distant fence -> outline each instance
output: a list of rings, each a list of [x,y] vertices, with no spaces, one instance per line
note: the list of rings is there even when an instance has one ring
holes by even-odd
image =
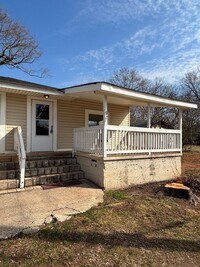
[[[194,152],[200,152],[200,146],[192,145],[186,145],[183,147],[183,151],[186,152],[191,152],[189,151]]]

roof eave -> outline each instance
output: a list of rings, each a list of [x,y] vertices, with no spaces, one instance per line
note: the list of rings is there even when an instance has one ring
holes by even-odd
[[[64,93],[62,91],[54,89],[55,90],[51,89],[41,88],[37,88],[37,85],[36,87],[13,85],[5,83],[0,83],[0,88],[10,89],[22,91],[29,92],[37,93],[42,94],[46,94],[58,96],[60,95],[64,95]]]
[[[145,102],[154,105],[172,107],[183,109],[193,108],[196,109],[198,108],[198,105],[194,103],[184,102],[186,101],[175,100],[167,98],[160,96],[153,95],[121,87],[104,82],[98,82],[96,83],[86,84],[78,86],[72,87],[71,87],[64,89],[65,94],[82,93],[86,92],[93,91],[99,94],[103,94],[110,95],[117,97],[122,97],[127,98],[131,100],[138,100],[138,102]]]
[[[119,87],[115,88],[111,85],[109,86],[105,83],[103,83],[102,86],[101,91],[107,93],[113,94],[126,97],[140,101],[145,102],[143,101],[148,102],[153,104],[157,104],[170,107],[175,107],[185,109],[192,108],[196,109],[198,108],[198,104],[182,101],[171,99],[159,96],[148,94],[141,92],[137,91],[133,91]]]

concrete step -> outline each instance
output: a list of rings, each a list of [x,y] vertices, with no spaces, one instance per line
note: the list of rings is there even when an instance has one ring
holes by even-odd
[[[6,154],[8,153],[4,154],[1,153],[0,156],[0,162],[17,162],[18,161],[17,154],[16,153]]]
[[[48,159],[40,160],[42,159],[36,160],[27,160],[26,163],[26,168],[30,169],[33,168],[49,167],[56,166],[60,166],[73,164],[77,164],[77,162],[76,158],[69,158],[65,159],[61,158],[63,159]]]
[[[33,177],[25,178],[25,187],[37,185],[49,184],[54,183],[62,182],[70,180],[76,180],[84,178],[84,173],[81,171],[76,171],[74,172],[65,173],[59,174],[53,174],[37,176]]]
[[[72,157],[71,152],[67,153],[59,152],[61,153],[55,153],[53,152],[47,153],[32,153],[28,154],[26,160],[25,177],[25,187],[30,186],[46,184],[53,183],[64,182],[69,180],[80,179],[84,178],[84,173],[81,169],[81,166],[77,163],[77,159]],[[20,173],[19,168],[19,164],[16,159],[16,155],[12,155],[1,158],[3,159],[0,162],[0,190],[15,189],[19,187],[19,177]]]
[[[0,171],[3,170],[18,170],[19,168],[19,163],[17,162],[0,162]]]
[[[17,179],[3,179],[5,180],[0,180],[0,190],[2,190],[15,189],[19,187],[19,180]]]
[[[46,167],[37,168],[39,167],[33,168],[33,167],[37,165],[38,164],[31,165],[32,168],[27,168],[25,170],[25,177],[29,177],[36,176],[54,174],[58,174],[76,171],[80,171],[81,169],[80,165],[78,164],[62,165],[58,166]],[[0,170],[0,180],[8,179],[12,179],[19,178],[19,169],[15,170],[16,169],[12,170],[9,169],[5,170]],[[12,167],[10,164],[10,168]]]
[[[65,173],[59,174],[54,174],[37,176],[33,177],[25,178],[25,187],[28,187],[37,185],[50,184],[54,183],[63,182],[71,180],[76,180],[83,179],[84,177],[84,173],[81,171],[76,171],[74,172]],[[3,190],[14,189],[19,188],[19,180],[17,179],[2,179],[4,180],[0,180],[0,191]]]
[[[19,177],[19,170],[1,170],[0,173],[0,180],[9,179],[15,179]]]
[[[80,165],[78,164],[74,164],[76,165],[65,165],[57,166],[47,167],[35,168],[25,169],[25,177],[39,176],[42,175],[58,174],[70,172],[76,171],[80,171]]]
[[[50,160],[53,159],[51,160],[58,159],[65,159],[70,158],[72,157],[72,153],[70,152],[37,152],[35,153],[28,153],[26,156],[26,157],[28,161],[37,160],[48,160],[46,159]]]

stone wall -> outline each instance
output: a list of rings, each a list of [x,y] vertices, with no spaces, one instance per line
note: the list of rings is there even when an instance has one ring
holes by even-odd
[[[81,165],[81,169],[85,172],[85,177],[93,182],[102,188],[108,190],[115,189],[126,188],[132,185],[143,184],[153,182],[163,181],[175,178],[181,175],[181,156],[166,156],[153,157],[133,158],[123,159],[123,157],[114,159],[114,157],[104,160],[100,158],[95,158],[88,155],[77,155],[77,162]]]

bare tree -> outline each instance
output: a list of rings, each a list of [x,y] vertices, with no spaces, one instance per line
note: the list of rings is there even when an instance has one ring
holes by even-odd
[[[153,109],[152,107],[152,112],[151,117],[152,115],[151,121],[152,119],[152,125],[160,125],[160,127],[172,128],[176,127],[177,123],[178,111],[174,108],[158,107],[154,107]],[[165,82],[163,79],[159,78],[155,78],[150,84],[149,89],[149,93],[157,95],[168,98],[175,99],[178,97],[178,94],[174,87],[170,84]]]
[[[0,8],[0,66],[6,66],[10,68],[15,68],[21,70],[26,73],[30,75],[42,77],[47,71],[43,69],[37,70],[32,70],[29,65],[33,63],[41,56],[41,52],[38,47],[38,44],[25,28],[16,22],[9,18],[9,16]]]
[[[163,96],[169,98],[176,98],[177,94],[172,85],[168,84],[161,79],[157,78],[151,81],[143,77],[134,69],[122,68],[115,72],[112,77],[109,81],[119,86],[136,90],[152,94]],[[164,108],[157,107],[151,108],[151,115],[152,125],[158,125],[163,126],[163,122],[169,129],[175,127],[177,120],[177,110],[163,107]],[[131,125],[140,124],[141,122],[142,126],[147,119],[147,107],[132,107],[131,112]]]
[[[200,145],[200,114],[199,110],[195,110],[189,109],[191,110],[185,110],[183,113],[183,145]]]
[[[183,87],[184,91],[190,96],[190,98],[196,101],[200,102],[200,68],[197,68],[197,69],[190,72],[186,73],[183,79],[182,78]]]
[[[200,145],[200,68],[197,68],[197,69],[190,72],[186,73],[182,80],[182,99],[189,102],[195,102],[199,104],[199,108],[196,110],[187,110],[183,112],[183,144],[186,145]]]
[[[135,89],[133,90],[148,91],[149,81],[141,76],[136,70],[132,69],[125,68],[121,68],[113,73],[113,76],[108,81],[119,86],[126,88]]]

